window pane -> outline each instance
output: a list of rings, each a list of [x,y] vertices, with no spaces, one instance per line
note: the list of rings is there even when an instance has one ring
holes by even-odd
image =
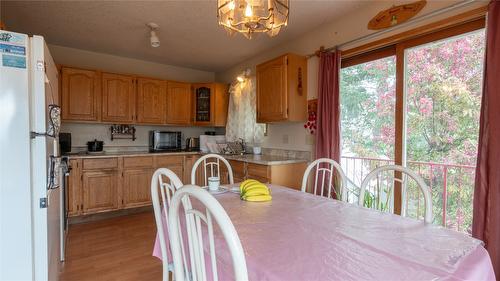
[[[378,166],[394,163],[395,119],[395,85],[396,61],[395,56],[388,57],[344,68],[341,71],[340,91],[341,107],[341,148],[342,157],[341,164],[348,177],[354,185],[359,186],[366,175],[373,169]],[[358,200],[349,195],[349,202]]]
[[[472,221],[472,201],[477,150],[480,108],[482,88],[483,65],[485,38],[483,30],[408,49],[405,53],[406,103],[406,140],[407,166],[421,174],[431,189],[433,200],[433,211],[435,223],[470,233]],[[423,216],[423,198],[419,197],[415,187],[410,186],[407,205],[410,216]]]

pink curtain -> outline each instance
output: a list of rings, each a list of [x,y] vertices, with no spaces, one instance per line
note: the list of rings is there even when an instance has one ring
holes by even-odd
[[[318,105],[316,151],[316,158],[330,158],[338,162],[340,159],[340,111],[339,88],[340,64],[340,52],[321,52],[320,57],[318,90]]]
[[[321,52],[320,57],[318,91],[317,125],[316,146],[316,158],[329,158],[339,162],[340,160],[340,111],[339,88],[340,64],[340,60],[341,56],[339,51],[334,52]],[[335,194],[331,195],[336,198]]]
[[[481,110],[478,155],[475,183],[472,232],[473,236],[484,241],[491,258],[497,279],[500,280],[500,78],[500,1],[492,0],[489,5],[487,25],[487,38],[483,93]]]

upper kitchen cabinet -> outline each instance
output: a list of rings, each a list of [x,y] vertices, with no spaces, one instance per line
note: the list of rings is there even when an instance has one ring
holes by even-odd
[[[86,70],[66,67],[62,67],[61,72],[62,76],[61,87],[61,97],[62,119],[65,121],[100,121],[100,74],[96,71]]]
[[[307,61],[305,57],[292,54],[287,54],[258,65],[256,73],[257,79],[257,122],[262,123],[285,122],[283,121],[298,122],[307,121]]]
[[[132,123],[135,121],[136,105],[135,78],[132,76],[123,75],[108,73],[102,73],[102,121],[108,122]]]
[[[137,81],[137,123],[158,124],[164,124],[166,119],[165,113],[166,107],[166,93],[167,84],[165,81],[152,79],[138,78]]]
[[[168,82],[167,91],[167,96],[166,103],[167,101],[166,117],[166,124],[183,125],[191,125],[191,84],[187,83],[173,82]]]
[[[226,125],[229,99],[228,89],[227,85],[219,83],[211,83],[207,84],[193,84],[193,114],[194,124],[200,126],[209,126],[222,127]]]
[[[215,86],[215,113],[213,126],[220,127],[225,127],[226,125],[228,112],[229,98],[229,93],[228,84],[216,83]]]

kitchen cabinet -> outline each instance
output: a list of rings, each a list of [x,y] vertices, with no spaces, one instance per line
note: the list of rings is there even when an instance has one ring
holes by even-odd
[[[193,84],[193,121],[196,126],[208,126],[223,127],[226,125],[229,99],[228,86],[220,83],[208,83],[204,84]]]
[[[191,125],[191,98],[192,100],[191,91],[191,84],[187,83],[173,82],[168,82],[167,97],[166,101],[167,105],[166,112],[166,124],[183,125]]]
[[[155,159],[155,169],[162,168],[167,168],[174,172],[179,178],[183,183],[189,183],[189,182],[185,177],[185,171],[184,173],[185,165],[185,156],[181,155],[173,155],[171,156],[156,156]]]
[[[246,163],[242,161],[230,160],[229,161],[233,170],[234,183],[239,183],[247,179],[254,179],[267,184],[273,184],[280,185],[300,190],[303,175],[307,166],[307,162],[273,165],[269,165],[250,163]]]
[[[165,112],[166,108],[167,82],[161,80],[142,78],[137,78],[137,123],[154,124],[164,124],[166,120]]]
[[[245,180],[246,167],[246,163],[241,161],[229,160],[227,161],[230,163],[233,173],[234,182],[237,183],[241,182]]]
[[[220,83],[210,83],[194,84],[141,77],[90,70],[62,66],[61,71],[60,103],[62,108],[62,122],[135,124],[162,125],[168,124],[186,126],[199,126],[222,127],[226,126],[229,100],[228,85]]]
[[[191,184],[191,174],[194,163],[201,157],[198,155],[188,155],[185,157],[184,172],[184,179],[183,183],[186,184]],[[196,173],[195,180],[195,184],[200,186],[204,185],[203,180],[203,176],[201,172],[201,168],[198,168]]]
[[[257,66],[256,76],[257,84],[257,122],[262,123],[285,122],[285,121],[294,122],[301,122],[307,120],[307,58],[292,54],[286,54]]]
[[[250,179],[254,179],[264,183],[270,183],[271,181],[271,170],[270,166],[257,164],[249,163],[247,165],[247,174],[246,178]]]
[[[81,177],[81,159],[72,159],[68,162],[71,168],[71,171],[69,175],[68,182],[65,190],[67,211],[67,215],[70,217],[80,215],[82,212],[82,200]]]
[[[63,121],[100,121],[100,91],[100,74],[96,71],[65,67],[62,67],[61,72],[61,112]]]
[[[151,204],[151,197],[150,192],[151,178],[153,174],[153,156],[141,156],[139,157],[123,157],[122,188],[122,201],[121,199],[122,208],[128,208],[144,206]]]
[[[83,198],[83,214],[88,214],[106,211],[116,210],[119,206],[118,185],[118,172],[113,170],[103,170],[101,171],[87,171],[83,172],[82,180]]]
[[[202,126],[205,125],[211,125],[213,121],[215,99],[213,95],[215,91],[212,84],[195,84],[193,90],[194,98],[193,96],[194,110],[194,124]]]
[[[102,115],[101,120],[107,122],[132,123],[136,120],[135,113],[136,115],[136,105],[135,78],[132,76],[107,73],[102,73]]]
[[[194,163],[199,159],[200,154],[167,155],[163,154],[143,154],[145,155],[74,158],[70,160],[71,169],[68,186],[66,190],[68,215],[72,217],[118,210],[142,207],[151,205],[150,185],[152,176],[155,170],[162,167],[172,170],[181,180],[185,184],[191,184],[191,171]],[[247,179],[255,179],[265,183],[270,183],[300,189],[303,174],[306,168],[307,162],[272,165],[255,164],[232,159],[228,159],[233,171],[234,182],[239,183]],[[199,166],[196,175],[196,185],[204,186],[204,176],[203,167]],[[228,170],[221,162],[220,175],[222,184],[228,184]]]
[[[153,174],[153,170],[149,168],[127,169],[123,171],[123,181],[122,202],[123,208],[139,207],[151,204],[151,178]]]

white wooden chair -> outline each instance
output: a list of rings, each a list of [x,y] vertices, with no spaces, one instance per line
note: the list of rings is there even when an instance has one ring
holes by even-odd
[[[235,275],[232,280],[244,281],[248,281],[248,275],[245,257],[243,249],[237,233],[229,217],[223,208],[217,200],[205,190],[195,185],[186,185],[175,193],[172,199],[169,217],[169,232],[174,265],[174,275],[176,279],[180,281],[187,280],[207,280],[207,276],[204,247],[203,243],[208,239],[204,239],[203,234],[208,236],[210,259],[209,257],[212,274],[212,280],[217,281],[218,279],[216,251],[213,220],[218,225],[221,233],[224,238],[232,259],[233,271]],[[183,212],[185,215],[185,231],[181,230],[180,216]],[[194,198],[201,205],[199,209],[193,208],[190,198]],[[207,231],[202,231],[202,221],[207,227]],[[183,246],[185,242],[189,251],[183,251]],[[182,233],[187,233],[187,240],[183,239]],[[184,212],[180,211],[181,202],[184,208]],[[189,257],[184,254],[189,252]],[[187,261],[189,259],[189,266]]]
[[[159,239],[162,258],[163,274],[163,281],[169,280],[169,272],[173,272],[173,262],[168,262],[167,247],[167,243],[169,243],[168,237],[165,237],[164,231],[168,226],[168,211],[171,201],[171,199],[176,190],[182,187],[182,183],[178,176],[172,171],[166,168],[158,168],[152,176],[151,185],[151,194],[155,218]],[[166,224],[165,226],[163,218],[165,219]]]
[[[233,174],[231,166],[227,160],[223,157],[219,155],[215,154],[208,154],[199,158],[194,164],[191,173],[191,184],[196,185],[196,172],[199,165],[203,162],[204,176],[204,186],[208,186],[208,177],[221,177],[220,170],[220,162],[224,163],[228,171],[229,177],[229,184],[234,184]],[[210,159],[215,159],[215,161],[206,161]]]
[[[406,216],[407,212],[405,203],[407,199],[407,186],[408,182],[404,180],[409,177],[415,181],[418,187],[423,194],[425,207],[424,212],[424,223],[432,223],[433,218],[432,211],[432,200],[430,191],[423,179],[423,178],[413,171],[405,167],[397,165],[386,165],[377,168],[372,171],[366,176],[361,185],[358,205],[363,206],[365,205],[365,193],[371,181],[376,179],[377,183],[372,193],[375,198],[369,200],[372,202],[369,207],[380,210],[394,212],[393,208],[394,188],[394,182],[400,182],[402,187],[402,206],[401,215]],[[392,176],[381,177],[381,174],[388,171],[393,171]],[[397,171],[402,173],[402,178],[400,179],[395,177],[393,173]],[[389,185],[389,189],[383,191],[383,185],[386,181]],[[382,196],[386,198],[384,203]]]
[[[335,173],[339,176],[340,182],[340,197],[338,193],[336,198],[343,201],[347,201],[347,178],[340,165],[335,161],[331,159],[327,158],[321,158],[314,161],[309,165],[304,173],[301,190],[303,192],[307,192],[307,187],[309,179],[309,176],[312,170],[315,169],[315,174],[313,188],[312,193],[317,194],[318,185],[321,191],[321,196],[327,196],[325,197],[331,198],[332,190],[336,193],[337,192],[333,186],[332,182],[335,177]],[[324,190],[328,192],[324,195]]]

